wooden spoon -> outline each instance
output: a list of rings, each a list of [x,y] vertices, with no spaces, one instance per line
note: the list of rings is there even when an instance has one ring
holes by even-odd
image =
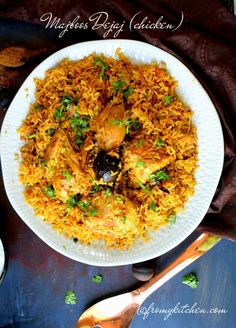
[[[0,65],[7,67],[18,67],[22,66],[30,59],[35,56],[40,55],[47,52],[48,50],[47,48],[43,48],[36,50],[32,50],[22,47],[17,47],[11,46],[0,50]]]
[[[156,290],[171,278],[201,256],[216,244],[221,238],[214,235],[203,233],[173,262],[169,265],[161,272],[141,287],[131,292],[112,297],[99,302],[88,309],[82,314],[77,323],[76,328],[92,328],[96,327],[107,328],[128,328],[138,309],[145,299]]]

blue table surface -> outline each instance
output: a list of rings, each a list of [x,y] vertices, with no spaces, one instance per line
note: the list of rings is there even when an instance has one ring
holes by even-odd
[[[131,272],[132,266],[106,267],[98,267],[86,265],[67,258],[53,250],[38,238],[21,220],[9,206],[8,209],[8,220],[4,226],[10,258],[7,274],[4,281],[0,286],[0,328],[11,328],[74,328],[78,318],[87,307],[99,299],[108,297],[114,293],[120,293],[140,286],[140,282],[135,279]],[[150,327],[167,328],[177,327],[192,328],[219,328],[223,327],[236,328],[236,289],[235,285],[236,271],[236,244],[228,240],[222,240],[215,247],[194,263],[174,277],[148,298],[143,305],[142,310],[136,316],[131,324],[132,328]],[[166,254],[156,259],[156,273],[163,268],[179,254],[192,237]],[[199,308],[207,311],[218,308],[225,311],[226,313],[197,314],[193,313],[177,313],[167,316],[159,310],[177,309],[187,310],[187,304],[192,310]],[[197,289],[192,289],[181,283],[182,276],[192,271],[196,272],[200,282]],[[64,301],[65,292],[70,289],[75,290],[78,300],[76,305],[67,305]],[[101,274],[103,278],[102,284],[94,284],[91,279],[95,274]]]
[[[51,249],[32,232],[14,212],[4,195],[1,201],[0,233],[5,238],[9,254],[9,262],[7,274],[3,282],[0,286],[0,328],[74,328],[78,318],[88,306],[103,298],[135,288],[141,285],[132,274],[132,266],[106,267],[95,267],[76,262],[67,258]],[[131,324],[131,328],[225,328],[236,328],[236,244],[228,240],[222,240],[214,248],[169,281],[147,299]],[[35,45],[52,43],[54,35],[48,30],[46,35],[37,26],[1,21],[0,36],[1,41],[16,40],[23,45]],[[155,264],[157,274],[181,252],[195,235],[194,234],[175,249],[156,259]],[[181,283],[182,276],[193,271],[196,272],[200,282],[197,289],[192,289]],[[76,305],[67,305],[64,300],[65,294],[68,289],[74,290],[78,300]],[[92,277],[97,274],[102,274],[103,280],[101,284],[92,283]],[[178,312],[184,311],[192,313],[174,313],[169,315],[161,312],[170,310]],[[197,308],[209,312],[207,313],[193,313]],[[78,40],[76,31],[76,38],[70,40],[70,44]],[[217,312],[217,309],[226,313],[208,313],[211,311]],[[4,193],[1,179],[0,191]],[[224,2],[232,5],[232,1],[223,0]],[[0,112],[1,118],[4,112]],[[90,37],[96,38],[95,34]]]

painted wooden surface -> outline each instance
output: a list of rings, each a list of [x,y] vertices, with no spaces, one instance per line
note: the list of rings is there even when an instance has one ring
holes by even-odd
[[[127,291],[140,285],[131,273],[131,266],[110,267],[106,268],[96,267],[78,263],[63,256],[52,250],[37,237],[17,216],[9,206],[5,215],[1,218],[10,256],[9,265],[7,275],[0,288],[0,328],[71,328],[75,327],[76,320],[87,307],[101,298],[107,297],[117,292]],[[224,240],[217,244],[212,250],[175,277],[150,296],[143,305],[142,314],[136,315],[131,327],[136,328],[146,327],[155,328],[189,327],[194,328],[219,328],[223,327],[236,328],[236,298],[235,294],[236,262],[236,243]],[[188,305],[194,308],[199,307],[205,310],[214,308],[224,309],[228,312],[224,314],[195,314],[181,313],[172,314],[165,320],[166,314],[152,313],[151,309],[172,309]],[[157,272],[173,259],[188,243],[184,242],[174,250],[156,260],[156,268]],[[182,275],[195,270],[199,278],[200,283],[197,289],[193,290],[181,283]],[[65,292],[69,289],[75,290],[78,300],[77,305],[67,305],[64,301]],[[103,274],[103,280],[102,284],[96,284],[91,281],[94,274]]]

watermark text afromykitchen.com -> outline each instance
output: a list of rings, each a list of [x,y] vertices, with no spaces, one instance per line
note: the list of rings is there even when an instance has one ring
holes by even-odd
[[[110,37],[116,38],[125,30],[126,26],[131,32],[135,30],[151,30],[155,29],[175,31],[182,25],[184,18],[183,11],[181,13],[179,21],[175,24],[169,22],[162,16],[154,19],[144,14],[140,11],[136,13],[129,20],[124,20],[121,22],[111,19],[108,13],[104,11],[100,11],[91,15],[86,22],[82,21],[80,15],[78,15],[71,20],[65,22],[59,17],[55,16],[50,12],[45,13],[40,17],[40,21],[46,24],[44,28],[49,29],[53,28],[59,31],[59,38],[63,37],[65,33],[72,29],[79,30],[85,30],[90,28],[93,30],[100,30],[103,38]]]
[[[161,309],[157,307],[156,307],[154,303],[152,303],[147,307],[143,306],[138,309],[137,314],[141,316],[142,316],[143,320],[147,319],[151,314],[164,314],[164,320],[167,320],[171,315],[176,314],[226,314],[228,310],[221,308],[223,309],[217,308],[205,309],[198,306],[198,303],[194,303],[192,306],[187,304],[183,305],[181,305],[179,301],[173,308],[165,309]]]

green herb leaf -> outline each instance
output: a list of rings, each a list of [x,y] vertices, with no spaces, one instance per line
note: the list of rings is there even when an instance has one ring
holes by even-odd
[[[65,295],[65,303],[71,305],[69,304],[73,305],[76,304],[77,299],[74,291],[70,290],[68,290]]]
[[[32,139],[33,138],[37,138],[38,134],[36,133],[31,135],[27,138]]]
[[[141,124],[138,119],[135,119],[132,124],[132,128],[135,130],[137,130],[141,128]]]
[[[49,197],[55,197],[56,196],[55,191],[53,187],[54,186],[46,185],[45,189],[46,193]]]
[[[99,73],[99,77],[103,77],[101,78],[106,79],[106,77],[105,73],[108,69],[109,71],[109,67],[100,57],[96,57],[94,61],[94,65],[97,66],[101,66],[101,69]]]
[[[124,200],[125,199],[121,196],[116,196],[116,200],[120,202],[123,202]]]
[[[90,117],[88,116],[81,117],[78,113],[74,113],[74,118],[71,119],[71,126],[72,128],[76,133],[75,143],[77,144],[81,144],[83,143],[82,139],[84,131],[85,133],[88,129],[88,122],[90,119]]]
[[[161,147],[165,145],[165,141],[161,139],[158,139],[156,143],[156,146]]]
[[[82,132],[81,131],[77,131],[75,139],[75,143],[79,145],[83,144],[83,142],[81,138],[82,138]]]
[[[98,211],[94,208],[92,208],[89,212],[89,216],[96,216],[97,212]]]
[[[122,87],[126,84],[126,82],[122,80],[118,80],[112,83],[113,90],[114,89],[116,91],[121,91]]]
[[[63,176],[67,178],[67,180],[71,180],[73,177],[68,171],[64,171],[63,174]]]
[[[154,201],[151,201],[150,205],[150,209],[154,212],[156,212],[156,205]]]
[[[86,199],[85,201],[79,201],[78,204],[84,212],[86,212],[90,204],[90,201],[89,203]]]
[[[54,133],[55,129],[54,128],[50,128],[46,130],[46,134],[50,136]]]
[[[173,97],[168,95],[169,96],[165,96],[163,100],[165,105],[170,105],[173,100]]]
[[[124,120],[120,119],[116,119],[118,120],[111,120],[110,119],[109,124],[114,125],[119,125],[117,126],[122,127],[124,123]]]
[[[127,98],[134,92],[134,89],[133,88],[129,86],[128,89],[126,89],[123,93],[124,98],[128,99]]]
[[[145,184],[144,184],[139,180],[137,180],[137,182],[143,191],[146,192],[150,193],[151,191],[147,188]]]
[[[136,163],[136,168],[142,167],[148,165],[146,163],[140,160],[139,159]]]
[[[67,207],[71,208],[76,206],[78,204],[77,195],[78,194],[75,194],[71,196],[70,197],[67,201]]]
[[[193,273],[187,274],[189,275],[184,275],[182,278],[182,283],[183,283],[194,289],[197,288],[198,284],[199,284],[199,280],[197,278],[196,274],[192,272]]]
[[[93,275],[92,282],[99,284],[101,283],[103,279],[102,275],[95,275],[94,277]]]
[[[101,192],[102,191],[102,187],[98,185],[97,184],[95,180],[93,179],[92,178],[93,188],[92,193],[97,192]]]
[[[45,169],[47,166],[47,162],[44,160],[41,161],[41,166]]]
[[[107,196],[111,196],[112,194],[112,193],[109,187],[107,189],[106,187],[105,195]]]
[[[116,120],[110,120],[109,123],[114,125],[115,124],[119,126],[120,127],[124,126],[125,124],[125,131],[127,135],[129,132],[129,128],[131,123],[129,119],[118,119]]]
[[[171,224],[172,225],[176,223],[176,214],[172,214],[167,220],[167,222]]]
[[[122,216],[122,222],[125,223],[127,219],[126,216]]]
[[[62,119],[64,115],[63,108],[59,108],[61,109],[56,109],[54,112],[54,119],[58,121]]]
[[[64,95],[61,99],[61,104],[66,108],[64,109],[68,110],[72,104],[77,105],[78,101],[78,100],[73,98],[72,96],[68,95]]]
[[[169,178],[168,174],[166,173],[164,173],[166,172],[162,170],[160,171],[155,173],[155,178],[158,180],[168,180]]]

